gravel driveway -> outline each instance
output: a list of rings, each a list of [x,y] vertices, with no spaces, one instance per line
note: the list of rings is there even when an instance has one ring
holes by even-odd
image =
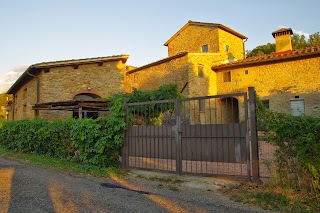
[[[116,177],[112,178],[98,178],[82,175],[75,175],[44,168],[34,166],[18,161],[0,157],[0,212],[90,212],[238,212],[267,212],[260,209],[247,206],[237,203],[231,201],[214,190],[195,189],[184,184],[180,184],[172,186],[160,181],[153,181],[132,175],[128,175],[125,179],[121,180]]]

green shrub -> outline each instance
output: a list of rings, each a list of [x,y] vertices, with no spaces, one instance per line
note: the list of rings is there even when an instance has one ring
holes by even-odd
[[[294,116],[286,114],[273,112],[265,108],[261,102],[257,99],[257,117],[258,129],[265,132],[268,138],[268,141],[273,144],[278,148],[276,152],[276,171],[278,183],[288,188],[292,188],[296,191],[309,193],[313,193],[316,197],[320,197],[320,118],[308,116]]]
[[[39,119],[29,120],[7,121],[3,122],[2,127],[0,125],[0,145],[12,150],[28,153],[33,153],[37,155],[48,155],[53,157],[70,159],[81,163],[98,167],[110,167],[119,165],[119,157],[121,154],[121,149],[123,142],[124,132],[127,127],[124,119],[125,115],[124,108],[124,103],[169,99],[181,97],[176,85],[163,85],[158,90],[140,91],[136,90],[130,94],[116,94],[109,98],[110,105],[109,109],[112,113],[107,117],[101,117],[95,120],[89,119],[72,119],[47,121]]]

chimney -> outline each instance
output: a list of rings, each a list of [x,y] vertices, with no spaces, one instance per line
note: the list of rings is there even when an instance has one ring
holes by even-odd
[[[279,53],[288,52],[292,51],[291,36],[293,33],[292,29],[290,28],[282,28],[276,31],[272,32],[272,34],[275,39],[276,43],[276,53]]]

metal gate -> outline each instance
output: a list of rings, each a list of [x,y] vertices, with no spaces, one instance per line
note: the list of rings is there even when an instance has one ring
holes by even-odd
[[[126,110],[127,122],[131,124],[126,132],[125,141],[122,158],[124,167],[168,171],[183,174],[189,173],[194,174],[240,176],[251,176],[250,152],[248,128],[248,106],[246,93],[236,93],[232,94],[171,100],[133,103],[126,104]]]

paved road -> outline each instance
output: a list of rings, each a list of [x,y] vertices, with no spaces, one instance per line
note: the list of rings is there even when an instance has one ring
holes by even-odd
[[[129,176],[122,180],[115,178],[95,178],[90,176],[74,175],[61,172],[49,169],[37,167],[18,161],[0,157],[0,212],[69,212],[238,212],[264,212],[263,210],[246,206],[233,202],[216,192],[190,188],[182,186],[174,189],[166,186],[165,183]]]

